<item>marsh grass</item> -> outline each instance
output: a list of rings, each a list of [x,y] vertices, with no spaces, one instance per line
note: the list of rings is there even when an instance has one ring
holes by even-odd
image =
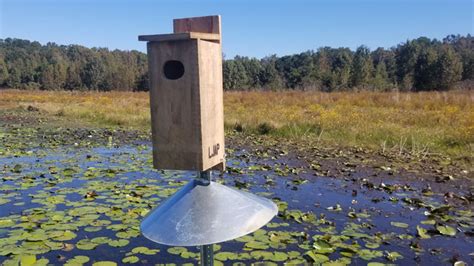
[[[330,145],[351,146],[361,146],[386,151],[424,155],[432,153],[472,157],[474,146],[474,93],[470,91],[408,93],[347,92],[331,93],[290,91],[280,92],[256,92],[226,92],[224,96],[226,131],[241,131],[253,134],[265,134],[288,138],[298,139]],[[142,130],[149,130],[150,113],[148,93],[112,92],[68,92],[1,90],[0,95],[0,110],[20,108],[25,109],[29,106],[37,107],[44,114],[60,117],[79,124],[86,122],[101,126],[119,126]]]

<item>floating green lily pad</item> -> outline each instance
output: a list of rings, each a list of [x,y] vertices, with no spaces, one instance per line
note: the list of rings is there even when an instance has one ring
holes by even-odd
[[[79,266],[84,264],[90,261],[89,257],[80,255],[76,256],[74,256],[74,257],[66,261],[65,266]]]
[[[391,222],[390,224],[393,226],[401,228],[408,228],[409,226],[408,224],[400,222]]]
[[[245,245],[245,248],[252,249],[259,249],[264,250],[269,248],[269,245],[265,243],[261,242],[253,241],[249,242],[248,241]]]
[[[305,253],[305,254],[309,256],[315,264],[320,264],[329,261],[329,257],[325,255],[316,253],[313,251],[309,251]]]
[[[447,225],[437,225],[436,228],[440,234],[450,236],[455,236],[456,234],[456,229]]]
[[[157,254],[160,251],[157,249],[150,249],[146,247],[134,247],[131,252],[136,254],[153,255]]]
[[[37,261],[36,256],[34,255],[21,255],[20,258],[20,265],[23,266],[30,266],[34,265]]]
[[[220,253],[216,253],[214,256],[215,259],[220,261],[235,260],[238,258],[238,254],[230,252],[218,252]]]
[[[179,255],[184,252],[187,252],[187,248],[183,247],[170,247],[172,248],[168,248],[167,251],[168,253],[176,255]]]
[[[82,239],[76,243],[76,247],[79,249],[86,250],[91,250],[97,247],[98,245],[98,244],[93,242],[89,239]]]
[[[113,247],[123,247],[129,244],[129,240],[125,239],[120,239],[116,240],[111,240],[108,242],[108,246],[109,245]]]
[[[110,261],[98,261],[100,262],[96,262],[91,265],[93,266],[117,266],[117,263]]]
[[[140,259],[136,256],[128,256],[130,257],[126,257],[122,259],[122,262],[125,263],[137,263],[139,260]]]
[[[426,239],[430,238],[430,235],[428,234],[426,229],[422,227],[418,226],[417,225],[417,230],[418,234],[422,239]]]
[[[386,255],[387,260],[392,261],[392,262],[397,260],[403,258],[403,256],[397,252],[393,251],[395,252],[388,252],[387,250]]]
[[[15,223],[13,220],[9,219],[3,219],[1,220],[0,221],[0,228],[10,227],[16,224]]]

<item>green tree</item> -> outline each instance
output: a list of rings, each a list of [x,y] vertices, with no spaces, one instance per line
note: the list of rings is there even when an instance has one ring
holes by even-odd
[[[451,88],[456,82],[461,80],[463,71],[462,67],[463,67],[459,56],[455,53],[453,48],[449,46],[444,46],[437,62],[438,75],[439,79],[438,85],[438,89],[446,90]]]
[[[315,52],[311,51],[282,57],[272,56],[261,60],[239,56],[223,62],[225,89],[239,90],[254,89],[308,89],[328,91],[336,91],[357,88],[371,88],[383,90],[397,87],[402,90],[434,90],[451,88],[456,81],[474,79],[474,37],[468,36],[450,35],[440,41],[423,37],[403,43],[394,48],[388,49],[379,48],[371,52],[364,45],[353,51],[347,48],[338,48],[322,47]],[[52,43],[42,44],[25,40],[8,38],[0,41],[0,85],[15,88],[33,89],[37,88],[78,90],[82,89],[101,90],[148,90],[147,55],[137,51],[110,50],[103,48],[88,48],[77,45],[59,45]]]
[[[21,82],[21,71],[14,66],[8,70],[8,77],[6,81],[6,86],[10,88],[20,88]]]
[[[248,77],[244,66],[241,61],[235,60],[226,60],[223,65],[224,85],[224,89],[231,90],[242,90],[247,88],[248,81]]]
[[[267,57],[262,59],[261,66],[262,64],[262,69],[259,74],[259,78],[260,82],[262,88],[269,90],[275,90],[283,88],[283,83],[281,78],[275,66],[275,62],[277,58],[276,55],[272,55],[274,56]]]
[[[400,84],[402,90],[411,90],[414,86],[414,71],[417,60],[419,48],[414,41],[407,41],[405,44],[399,45],[396,51],[397,76],[398,83]]]
[[[332,90],[344,90],[349,89],[351,81],[351,73],[353,66],[353,56],[351,51],[347,48],[339,48],[337,49],[331,49],[331,82],[330,82]]]
[[[79,70],[76,64],[71,63],[68,67],[66,71],[66,78],[64,86],[65,89],[70,90],[80,90],[82,87],[82,82]]]
[[[334,87],[333,84],[332,65],[331,58],[330,54],[331,54],[331,47],[322,47],[324,48],[319,48],[317,52],[314,57],[315,66],[318,79],[320,83],[320,90],[325,91],[332,91]]]
[[[275,66],[278,71],[283,78],[286,87],[294,89],[297,88],[303,89],[304,87],[309,85],[316,76],[315,73],[316,70],[314,66],[313,51],[308,51],[306,52],[291,56],[285,56],[280,58],[275,61]]]
[[[149,91],[149,79],[148,72],[144,72],[146,73],[141,74],[138,78],[134,87],[135,89],[133,90],[138,91]]]
[[[354,57],[352,67],[351,82],[352,86],[365,88],[368,86],[372,76],[373,68],[372,62],[369,49],[365,46],[361,46],[357,48]]]
[[[433,90],[437,87],[439,82],[438,71],[438,62],[437,64],[438,56],[438,50],[434,47],[427,47],[419,52],[413,75],[414,79],[414,88],[417,90]]]
[[[67,78],[67,70],[66,70],[64,65],[57,63],[56,64],[52,64],[46,65],[42,71],[41,70],[40,80],[41,86],[43,89],[50,90],[57,90],[64,89],[65,87],[66,82]]]
[[[390,88],[395,88],[397,85],[397,79],[396,72],[397,68],[394,49],[387,50],[383,48],[377,48],[371,55],[375,69],[374,78],[374,85],[376,90],[384,90]],[[382,88],[384,85],[384,83],[386,87]],[[382,87],[377,87],[381,85]]]
[[[449,35],[443,39],[443,43],[449,46],[454,48],[455,52],[460,56],[463,68],[462,78],[463,80],[470,79],[474,79],[474,37],[469,34],[467,36],[455,35]]]
[[[105,73],[104,66],[99,60],[98,58],[94,58],[89,62],[87,62],[83,68],[80,73],[82,81],[85,87],[86,87],[90,90],[96,90],[103,89],[103,87],[101,87],[105,84],[103,82]]]
[[[246,83],[247,84],[242,84],[242,88],[253,89],[261,87],[260,74],[262,70],[262,68],[261,64],[259,60],[255,58],[252,58],[237,56],[233,59],[235,60],[237,64],[242,65],[245,70],[246,76],[247,76]]]
[[[8,71],[7,66],[4,60],[2,55],[0,53],[0,86],[1,86],[5,85],[8,79]]]
[[[375,70],[374,76],[371,83],[372,84],[374,89],[376,90],[385,91],[392,87],[390,82],[389,79],[389,75],[388,75],[386,66],[384,61],[381,61],[376,65]]]

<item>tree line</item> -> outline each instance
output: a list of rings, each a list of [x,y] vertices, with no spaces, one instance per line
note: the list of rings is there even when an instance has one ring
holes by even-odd
[[[330,91],[339,91],[360,89],[386,91],[395,89],[403,91],[448,90],[460,81],[474,81],[474,37],[468,36],[450,35],[440,41],[423,37],[407,41],[389,49],[381,48],[372,51],[367,47],[362,45],[354,51],[348,48],[337,48],[323,47],[298,54],[279,57],[274,55],[260,59],[239,56],[223,61],[224,85],[225,90],[241,90],[262,89],[269,90],[292,89]],[[111,50],[104,48],[88,48],[77,45],[58,45],[52,42],[44,45],[26,40],[8,38],[0,41],[0,87],[27,89],[60,90],[91,90],[108,91],[113,90],[136,91],[148,91],[147,56],[139,51],[129,51]]]
[[[129,51],[111,50],[104,48],[88,48],[77,45],[58,45],[54,43],[49,43],[42,45],[38,42],[32,42],[25,40],[8,38],[0,41],[0,87],[27,89],[60,90],[97,90],[101,91],[120,90],[126,91],[131,90],[146,90],[148,81],[147,72],[147,55],[137,51]]]

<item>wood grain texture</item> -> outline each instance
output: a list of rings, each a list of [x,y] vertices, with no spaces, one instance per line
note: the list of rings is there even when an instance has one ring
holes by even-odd
[[[211,33],[216,34],[221,34],[221,20],[219,15],[212,16],[196,17],[189,18],[173,19],[173,25],[174,33],[191,32]]]
[[[224,170],[225,165],[224,156],[224,137],[223,92],[222,54],[220,44],[202,40],[198,40],[199,72],[199,80],[201,113],[201,125],[203,164],[203,168],[207,169],[210,168]],[[216,146],[219,149],[215,150]]]
[[[162,169],[191,170],[200,170],[202,165],[201,146],[199,104],[199,89],[197,40],[175,42],[148,42],[148,49],[150,76],[150,99],[154,164],[155,168]],[[163,65],[170,60],[175,60],[183,63],[185,70],[184,75],[176,80],[168,80],[163,73]]]
[[[185,33],[161,34],[153,35],[142,35],[138,37],[139,42],[140,41],[154,41],[158,42],[163,41],[176,41],[183,40],[196,39],[200,39],[214,41],[219,41],[220,39],[220,35],[216,34],[209,33],[191,32],[187,32]]]
[[[139,40],[147,41],[150,83],[150,100],[154,167],[159,169],[204,171],[210,169],[225,170],[225,162],[223,99],[222,52],[220,41],[220,35],[214,32],[220,32],[220,16],[175,20],[175,34],[139,36]],[[167,61],[181,62],[184,67],[184,74],[180,77],[169,79],[164,75],[164,67]],[[206,28],[210,32],[176,32],[176,28],[183,30],[187,29],[198,30]]]

